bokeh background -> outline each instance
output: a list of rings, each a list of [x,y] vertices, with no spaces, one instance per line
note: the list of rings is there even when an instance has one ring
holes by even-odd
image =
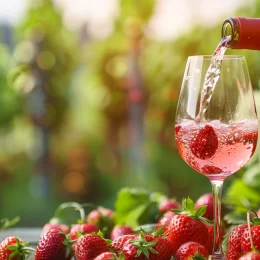
[[[113,208],[115,198],[118,190],[124,186],[139,187],[162,192],[171,197],[181,198],[188,195],[195,199],[212,189],[207,178],[195,172],[183,162],[176,150],[174,132],[175,111],[187,57],[191,55],[204,54],[212,54],[221,38],[221,27],[225,17],[238,16],[260,17],[260,0],[209,1],[205,0],[9,0],[0,2],[0,218],[7,217],[21,216],[20,226],[39,226],[49,220],[58,204],[65,201],[91,202],[95,204]],[[260,198],[258,188],[260,184],[259,148],[250,164],[225,182],[224,201],[242,211],[250,204],[257,209]],[[253,86],[255,90],[256,103],[260,106],[260,98],[257,90],[260,85],[260,52],[252,51],[228,50],[228,54],[240,54],[246,56]]]

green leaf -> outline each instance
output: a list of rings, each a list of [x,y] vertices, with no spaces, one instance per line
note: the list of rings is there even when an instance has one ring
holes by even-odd
[[[156,231],[152,233],[154,236],[161,236],[163,234],[164,228],[165,227],[160,227],[160,228],[156,230]]]
[[[105,239],[105,240],[107,244],[107,245],[111,245],[112,244],[112,240],[110,239]]]
[[[183,214],[183,212],[186,212],[181,209],[173,209],[172,212],[174,212],[176,214]]]
[[[195,206],[193,201],[189,196],[188,198],[184,198],[182,202],[182,205],[184,209],[188,211],[192,214],[194,214],[194,206]]]
[[[187,199],[187,209],[192,213],[194,213],[194,206],[195,206],[193,201],[189,196]]]
[[[167,199],[167,198],[164,194],[157,192],[152,192],[150,195],[150,200],[156,202],[160,203],[161,202]]]
[[[17,249],[17,245],[9,245],[11,246],[7,246],[6,248],[11,251],[16,250]]]
[[[260,184],[260,173],[259,164],[254,164],[256,165],[252,165],[248,168],[247,169],[243,176],[243,181],[248,185],[251,187],[258,188]]]
[[[125,260],[125,255],[121,252],[119,255],[119,260]]]
[[[202,215],[206,212],[207,206],[202,206],[198,208],[195,213],[195,217],[198,218],[202,216],[204,216]]]
[[[214,225],[214,221],[212,220],[210,220],[204,217],[199,217],[199,220],[204,223],[208,225],[213,226]]]
[[[155,196],[151,196],[150,192],[146,190],[142,189],[128,188],[124,188],[119,191],[116,201],[115,206],[116,211],[115,216],[117,224],[128,225],[134,228],[140,225],[147,223],[154,223],[154,217],[155,213],[154,211],[156,207],[155,204]]]
[[[158,252],[153,248],[149,248],[149,251],[153,253],[154,254],[159,254],[159,252]]]
[[[241,223],[246,223],[246,218],[245,220],[244,214],[240,214],[236,212],[232,212],[230,213],[225,215],[224,218],[224,220],[228,223],[226,224],[232,225],[230,224],[234,225],[243,224]]]
[[[230,186],[223,201],[226,205],[226,206],[230,207],[234,209],[238,212],[241,213],[245,213],[251,208],[256,208],[259,206],[260,196],[259,192],[253,188],[248,186],[247,184],[242,181],[242,180],[239,179],[234,181],[233,182]]]
[[[149,258],[149,252],[147,248],[143,248],[142,253],[143,251],[143,253],[147,258],[148,260]]]
[[[16,250],[14,251],[9,255],[9,259],[13,259],[15,257],[20,253],[18,252],[20,251]]]
[[[198,253],[193,257],[192,258],[192,259],[197,260],[204,260],[208,259],[204,257],[199,253]]]
[[[100,229],[97,233],[97,235],[103,238],[104,238],[104,235],[102,231]]]

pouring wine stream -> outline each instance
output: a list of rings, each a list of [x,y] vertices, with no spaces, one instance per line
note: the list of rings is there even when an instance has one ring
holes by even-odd
[[[222,38],[216,49],[213,54],[210,65],[206,73],[206,74],[203,87],[201,94],[200,110],[196,119],[198,121],[204,121],[204,116],[206,112],[216,85],[220,77],[221,66],[224,55],[229,46],[231,39],[230,35],[226,37]]]

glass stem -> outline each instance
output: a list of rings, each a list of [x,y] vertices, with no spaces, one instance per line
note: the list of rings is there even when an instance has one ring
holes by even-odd
[[[213,256],[213,260],[215,257],[215,259],[223,257],[222,244],[221,225],[221,196],[222,192],[223,182],[222,180],[219,180],[215,181],[211,181],[213,194],[214,200],[214,237]]]

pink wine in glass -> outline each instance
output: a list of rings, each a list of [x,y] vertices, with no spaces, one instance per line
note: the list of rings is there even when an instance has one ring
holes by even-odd
[[[192,56],[188,58],[181,89],[176,113],[175,124],[176,141],[179,153],[186,163],[191,167],[208,178],[211,182],[214,199],[214,242],[213,251],[211,257],[212,260],[225,260],[222,248],[221,223],[221,194],[224,180],[228,176],[234,173],[243,167],[253,155],[256,147],[258,134],[258,123],[251,82],[244,56],[224,55],[225,51],[230,45],[230,37],[226,36],[219,44],[212,56]]]
[[[223,180],[228,176],[239,170],[241,168],[246,164],[253,154],[256,147],[258,135],[258,123],[257,119],[249,119],[231,124],[225,124],[217,120],[207,122],[201,122],[187,119],[178,122],[175,127],[177,145],[179,153],[184,160],[194,169],[200,173],[206,175],[211,180]]]

